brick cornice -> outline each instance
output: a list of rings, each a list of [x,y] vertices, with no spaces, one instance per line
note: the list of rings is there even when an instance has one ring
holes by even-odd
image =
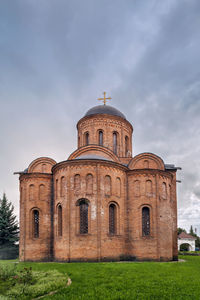
[[[80,119],[77,123],[77,130],[79,126],[83,121],[89,120],[96,119],[100,118],[99,119],[105,118],[107,120],[111,120],[109,119],[119,121],[123,123],[124,123],[129,126],[131,130],[133,133],[133,127],[131,123],[125,119],[121,118],[122,117],[106,114],[93,114],[95,115],[86,116]]]
[[[54,175],[55,170],[58,170],[64,167],[66,167],[72,165],[88,165],[93,166],[102,165],[109,166],[111,167],[120,169],[126,172],[128,170],[126,166],[122,165],[122,164],[111,161],[102,160],[98,159],[78,159],[74,160],[69,160],[63,161],[53,166],[52,171]]]
[[[20,181],[25,179],[36,178],[46,178],[50,179],[52,178],[52,174],[46,173],[42,173],[36,172],[38,173],[34,172],[36,173],[24,173],[19,176],[19,179]]]
[[[158,174],[158,175],[170,178],[173,178],[173,175],[166,171],[161,170],[157,169],[135,169],[133,170],[127,170],[127,175],[130,176],[136,174],[134,175],[145,174],[150,175],[154,175]]]

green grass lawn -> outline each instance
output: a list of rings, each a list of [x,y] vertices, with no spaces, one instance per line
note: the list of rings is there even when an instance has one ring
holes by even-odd
[[[41,299],[146,299],[181,299],[200,300],[200,256],[182,256],[179,258],[187,260],[184,262],[173,262],[165,263],[147,262],[139,263],[135,262],[127,263],[53,263],[18,263],[18,270],[31,266],[34,272],[39,271],[48,272],[52,270],[56,270],[60,273],[64,274],[64,278],[70,277],[72,281],[72,285],[58,288],[58,293]],[[0,281],[0,293],[5,294],[5,289],[2,288],[5,282]],[[8,263],[0,260],[0,264]],[[11,298],[4,298],[0,296],[0,299],[13,299]],[[28,296],[23,299],[33,299]],[[10,260],[8,264],[14,264]]]

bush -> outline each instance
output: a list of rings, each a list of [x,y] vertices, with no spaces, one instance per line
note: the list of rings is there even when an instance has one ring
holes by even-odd
[[[16,265],[15,263],[11,264],[0,264],[0,280],[5,281],[8,279],[9,279],[17,274],[17,270]]]

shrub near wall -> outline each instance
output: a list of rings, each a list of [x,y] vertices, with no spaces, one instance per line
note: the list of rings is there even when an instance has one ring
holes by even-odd
[[[18,258],[19,254],[19,246],[17,245],[15,246],[1,246],[0,249],[0,260],[14,259]]]

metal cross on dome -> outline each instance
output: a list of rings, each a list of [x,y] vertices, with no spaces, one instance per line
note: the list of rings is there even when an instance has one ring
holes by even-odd
[[[104,97],[102,98],[98,98],[98,100],[103,100],[104,105],[106,105],[106,100],[110,100],[113,98],[109,97],[106,98],[106,92],[103,93]]]

